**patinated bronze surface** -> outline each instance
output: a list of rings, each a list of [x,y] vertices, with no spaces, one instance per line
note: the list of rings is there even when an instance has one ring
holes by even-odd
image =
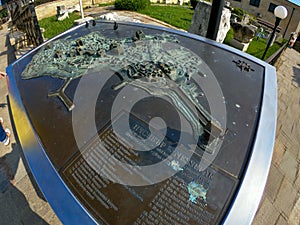
[[[190,81],[193,75],[198,72],[197,67],[201,66],[201,61],[197,60],[196,55],[182,47],[178,49],[171,48],[166,50],[163,48],[168,48],[167,43],[180,43],[175,37],[167,34],[147,36],[139,29],[132,38],[115,39],[103,37],[99,32],[93,32],[76,40],[58,40],[48,44],[35,55],[22,74],[22,79],[30,79],[42,76],[49,76],[62,79],[64,83],[58,90],[48,93],[48,97],[56,96],[60,98],[70,112],[75,106],[65,93],[65,91],[71,81],[85,75],[94,68],[100,69],[106,67],[113,69],[122,81],[114,85],[112,89],[116,91],[130,83],[132,85],[142,89],[155,96],[168,96],[179,111],[191,122],[194,132],[195,140],[204,135],[203,140],[214,130],[214,139],[209,143],[199,143],[204,149],[206,146],[212,151],[223,131],[219,122],[210,115],[199,102],[198,98],[203,94],[196,84]],[[184,94],[185,96],[197,110],[199,115],[195,115],[180,96],[180,94]],[[150,44],[153,48],[148,48]]]
[[[83,205],[99,223],[110,224],[216,224],[221,222],[234,196],[244,171],[255,133],[259,116],[264,70],[262,66],[230,52],[183,35],[173,34],[152,28],[142,28],[135,25],[119,24],[116,30],[113,23],[99,23],[94,27],[83,27],[66,34],[59,39],[50,42],[38,51],[34,51],[15,64],[13,70],[22,99],[32,124],[49,158],[67,185]],[[149,185],[133,186],[122,184],[121,177],[119,182],[112,182],[109,178],[116,167],[106,158],[108,153],[120,162],[133,166],[145,166],[158,164],[174,153],[176,148],[180,149],[171,160],[167,160],[164,166],[174,171],[175,175],[155,184],[149,181]],[[100,91],[95,104],[94,118],[97,133],[86,133],[87,138],[83,146],[78,147],[73,131],[75,122],[80,129],[88,122],[85,114],[77,121],[72,121],[72,113],[86,105],[86,98],[74,104],[75,93],[82,80],[88,77],[96,82],[100,76],[112,74]],[[204,84],[211,74],[214,75],[223,93],[223,102],[226,107],[226,114],[212,114]],[[117,116],[111,117],[114,103],[125,88],[133,93],[125,96]],[[161,130],[149,125],[151,120],[157,117],[162,118],[167,127],[165,135]],[[137,90],[149,95],[130,108],[126,108]],[[209,156],[214,154],[218,144],[222,145],[215,159],[207,168],[203,169],[201,162],[209,161]],[[180,162],[185,160],[190,144],[196,139],[197,147],[184,166]],[[192,133],[182,133],[181,115],[192,127]],[[131,145],[135,138],[142,140],[136,145],[142,148],[150,148],[150,151],[138,151]],[[151,142],[142,142],[146,137],[155,142],[163,135],[161,143],[152,149]],[[124,125],[124,115],[129,115],[130,132]],[[121,138],[114,131],[114,125],[120,128]],[[140,175],[135,171],[129,171],[125,176]],[[178,144],[182,135],[186,138],[182,145]],[[212,73],[205,73],[205,66],[209,67]],[[199,83],[196,77],[201,77],[203,83]],[[92,92],[87,85],[85,93]],[[221,122],[225,116],[226,124]],[[141,175],[139,179],[148,180]]]

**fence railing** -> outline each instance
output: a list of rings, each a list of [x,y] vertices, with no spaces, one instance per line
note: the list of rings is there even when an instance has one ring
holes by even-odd
[[[279,49],[267,59],[265,61],[269,64],[274,65],[284,50],[286,49],[289,42],[287,42]]]

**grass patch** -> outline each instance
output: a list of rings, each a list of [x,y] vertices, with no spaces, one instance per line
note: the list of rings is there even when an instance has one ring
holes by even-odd
[[[251,42],[246,52],[249,54],[261,59],[264,52],[266,48],[267,42],[266,44],[266,39],[259,38],[261,39],[256,40],[256,36]],[[285,39],[283,39],[281,44],[277,42],[273,42],[275,43],[269,48],[267,53],[266,54],[265,59],[266,59],[276,52],[285,42]],[[231,40],[234,36],[234,32],[232,28],[230,28],[223,43],[229,45]]]
[[[234,32],[232,27],[230,27],[230,29],[227,33],[225,38],[223,42],[225,44],[230,45],[230,41],[234,38]]]
[[[74,13],[69,14],[69,18],[66,19],[62,21],[57,21],[56,16],[49,17],[41,20],[39,22],[40,27],[45,29],[44,36],[46,38],[51,38],[67,30],[73,26],[73,21],[82,17],[77,13],[74,12]]]
[[[165,22],[171,25],[184,30],[188,30],[193,16],[194,12],[191,8],[182,6],[164,6],[152,5],[148,8],[143,10],[139,10],[138,12],[149,16]],[[65,31],[73,26],[73,21],[82,17],[77,13],[71,13],[68,18],[62,21],[57,21],[55,16],[54,16],[40,20],[39,23],[40,27],[45,28],[44,37],[47,38],[51,38]],[[247,53],[261,59],[261,58],[266,47],[266,39],[261,39],[257,40],[254,38],[250,44]],[[276,42],[269,49],[266,55],[266,59],[278,50],[282,45]],[[233,37],[233,32],[232,27],[226,37],[224,41],[225,44],[229,44],[230,41]]]
[[[181,6],[162,6],[152,5],[147,8],[147,9],[137,11],[140,13],[145,14],[156,19],[163,21],[171,25],[176,27],[187,31],[189,28],[194,12],[191,8],[189,8]]]
[[[261,39],[257,40],[254,38],[251,42],[247,50],[247,54],[248,53],[260,59],[261,59],[264,52],[266,48],[266,41],[265,39]],[[277,51],[282,45],[276,42],[274,42],[274,43],[268,50],[266,54],[265,59],[269,58],[269,57]]]

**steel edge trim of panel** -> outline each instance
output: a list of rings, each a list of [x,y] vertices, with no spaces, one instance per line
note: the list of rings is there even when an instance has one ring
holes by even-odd
[[[23,151],[31,171],[37,183],[48,202],[63,223],[67,225],[96,225],[97,223],[91,215],[87,212],[69,189],[61,178],[46,154],[42,146],[38,137],[33,129],[21,99],[16,82],[13,76],[12,65],[7,68],[7,72],[9,77],[9,86],[10,106],[12,113],[14,122]]]
[[[238,224],[241,225],[247,225],[251,224],[258,208],[264,191],[271,164],[275,139],[277,114],[277,81],[275,68],[271,66],[267,66],[265,69],[264,90],[260,117],[257,131],[252,151],[252,153],[239,189],[231,207],[228,212],[223,224],[228,225]]]

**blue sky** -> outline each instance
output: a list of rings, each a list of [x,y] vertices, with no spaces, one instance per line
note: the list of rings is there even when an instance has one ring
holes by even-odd
[[[289,1],[294,3],[298,5],[299,7],[300,5],[300,0],[289,0]]]

